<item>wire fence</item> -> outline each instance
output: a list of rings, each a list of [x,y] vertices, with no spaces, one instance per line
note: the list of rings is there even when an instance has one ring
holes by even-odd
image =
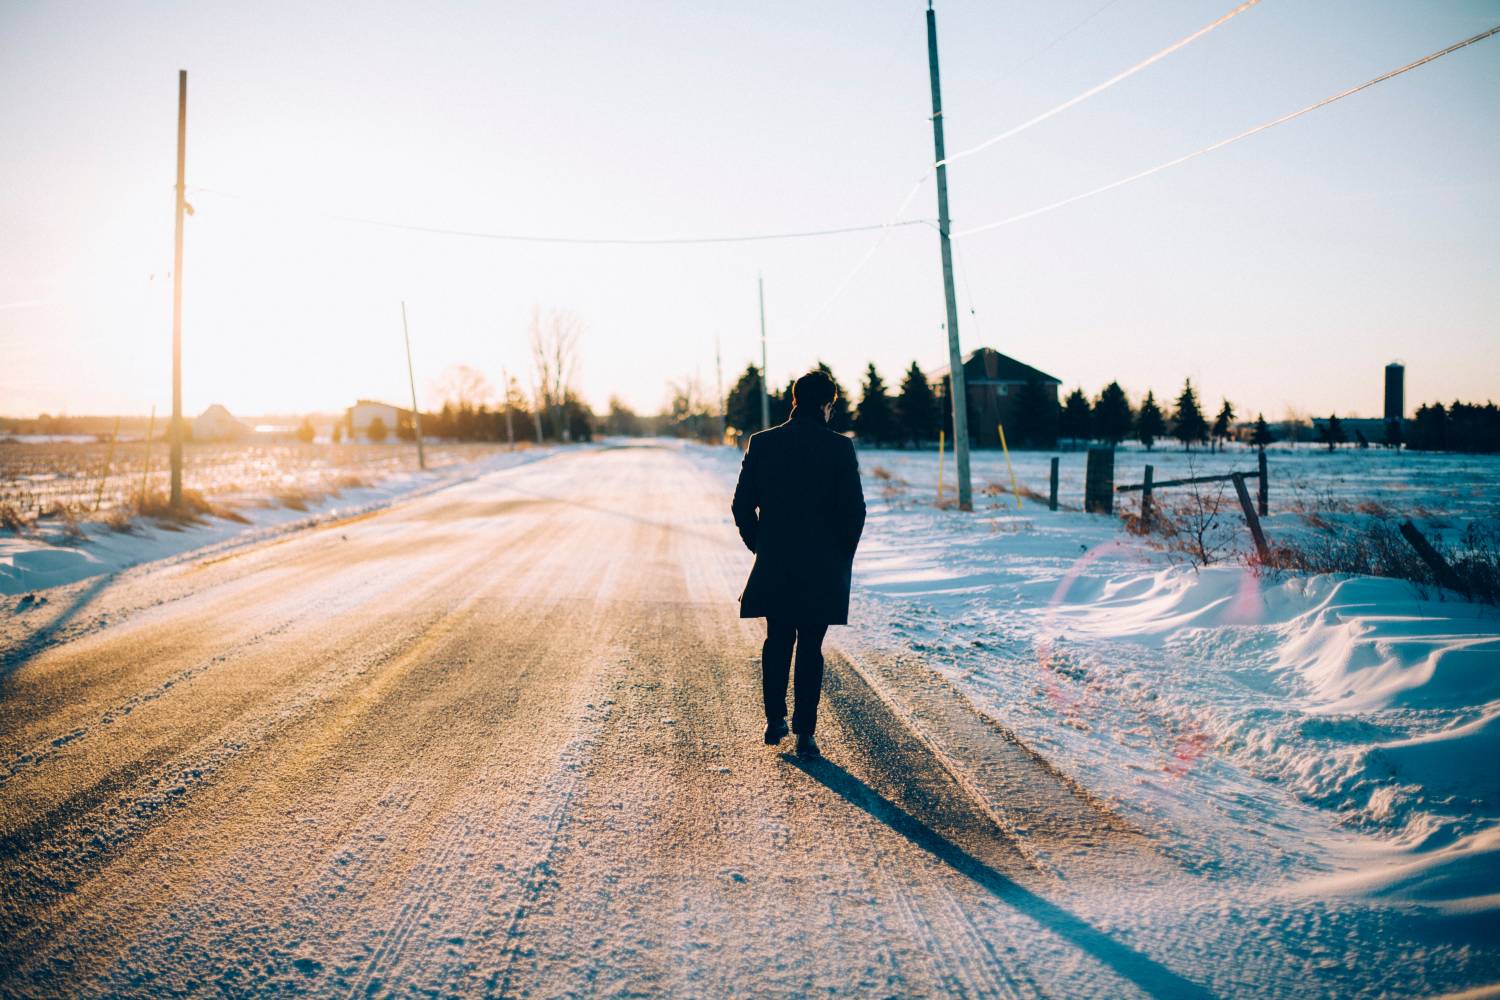
[[[415,447],[405,444],[260,442],[254,443],[184,444],[184,486],[216,501],[275,500],[294,503],[314,497],[368,485],[390,476],[419,471]],[[136,509],[142,499],[169,489],[168,447],[165,441],[152,441],[149,468],[145,441],[120,441],[112,447],[107,438],[94,442],[32,442],[0,440],[0,503],[26,522],[56,511],[84,514]],[[504,449],[505,445],[474,443],[429,443],[425,454],[429,471],[487,458]]]

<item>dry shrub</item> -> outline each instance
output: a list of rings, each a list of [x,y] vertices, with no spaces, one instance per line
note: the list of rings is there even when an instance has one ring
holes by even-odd
[[[1266,568],[1311,574],[1344,573],[1405,580],[1427,592],[1441,589],[1432,571],[1400,533],[1398,519],[1388,514],[1356,521],[1336,522],[1311,516],[1303,516],[1312,531],[1296,540],[1273,543]],[[1438,536],[1428,538],[1441,557],[1450,565],[1464,595],[1478,602],[1500,605],[1500,525],[1489,521],[1472,521],[1453,542]]]
[[[370,482],[363,477],[352,473],[345,473],[338,476],[333,480],[332,485],[334,492],[340,492],[350,489],[361,489],[369,486]]]
[[[113,532],[123,534],[133,534],[135,530],[135,522],[129,510],[123,507],[117,507],[110,510],[103,519],[103,523]]]
[[[1209,483],[1179,487],[1153,493],[1150,525],[1143,522],[1139,499],[1122,509],[1121,514],[1126,530],[1145,539],[1153,546],[1185,560],[1196,569],[1222,561],[1236,551],[1236,533],[1241,527],[1236,521],[1237,499],[1231,496],[1226,483]]]
[[[229,507],[211,502],[200,491],[193,489],[183,489],[181,506],[175,508],[170,504],[168,494],[159,490],[151,490],[139,500],[139,514],[157,519],[160,526],[173,529],[189,524],[202,524],[205,517],[211,516],[242,523],[248,523],[247,519]]]
[[[79,518],[82,509],[76,505],[55,502],[41,517],[51,520],[56,520],[61,527],[65,539],[74,542],[81,541],[86,537]]]
[[[883,481],[889,481],[893,479],[893,475],[889,470],[882,466],[877,465],[872,468],[871,473],[875,479]]]
[[[16,535],[22,535],[27,533],[29,529],[29,524],[17,506],[10,502],[0,502],[0,529],[8,530]]]

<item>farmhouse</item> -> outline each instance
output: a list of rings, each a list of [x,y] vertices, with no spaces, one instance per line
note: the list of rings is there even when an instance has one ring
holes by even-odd
[[[387,435],[394,436],[398,429],[411,423],[411,411],[381,402],[361,399],[346,410],[345,422],[346,430],[350,438],[361,437],[369,438],[369,428],[378,417]]]
[[[963,363],[971,443],[977,447],[1000,447],[998,426],[1005,425],[1008,445],[1050,446],[1056,441],[1059,379],[990,348],[981,347],[972,352]],[[933,371],[932,381],[942,400],[943,413],[951,409],[945,397],[947,366]]]

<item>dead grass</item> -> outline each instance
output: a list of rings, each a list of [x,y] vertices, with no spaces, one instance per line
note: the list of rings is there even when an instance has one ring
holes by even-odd
[[[210,502],[199,490],[183,489],[181,506],[175,508],[170,504],[168,494],[162,491],[150,491],[140,499],[138,510],[141,515],[155,519],[159,525],[170,529],[189,524],[202,524],[207,517],[216,517],[240,523],[250,523],[230,506]]]
[[[1302,515],[1311,531],[1297,540],[1272,543],[1265,569],[1309,574],[1342,573],[1406,580],[1425,592],[1438,593],[1441,589],[1432,570],[1399,532],[1399,519],[1387,511],[1382,515],[1371,515],[1356,521],[1338,520],[1312,515]],[[1429,531],[1429,541],[1452,569],[1463,595],[1477,602],[1500,605],[1500,524],[1474,520],[1452,541]]]
[[[18,536],[27,534],[29,530],[29,523],[22,515],[20,509],[12,502],[0,502],[0,529],[7,530]]]
[[[1149,525],[1142,519],[1140,497],[1133,497],[1121,506],[1121,517],[1127,532],[1142,538],[1151,546],[1186,561],[1196,569],[1223,561],[1237,552],[1236,532],[1247,529],[1237,519],[1238,510],[1223,482],[1174,488],[1170,491],[1158,491],[1153,495],[1152,514]]]

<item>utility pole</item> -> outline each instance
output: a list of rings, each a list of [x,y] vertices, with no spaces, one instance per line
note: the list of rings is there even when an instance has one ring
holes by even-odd
[[[972,511],[972,502],[965,378],[960,347],[950,234],[946,171],[935,14],[930,0],[926,20],[931,89],[941,256],[945,293],[946,319],[950,362],[949,395],[954,427],[954,452],[958,483],[959,509]]]
[[[719,338],[716,334],[715,349],[716,374],[718,406],[720,429],[719,444],[723,444],[727,426],[727,412],[726,401],[723,389],[722,362]]]
[[[402,317],[412,403],[413,426],[416,440],[419,459],[419,468],[425,471],[425,455],[420,420],[420,414],[415,387],[408,326],[404,299],[401,304]]]
[[[761,407],[762,429],[767,429],[769,425],[769,415],[768,376],[767,363],[763,276],[758,274],[758,287],[762,357],[761,376]]]
[[[173,280],[172,391],[172,417],[170,431],[170,506],[175,509],[182,504],[182,438],[181,353],[182,277],[184,249],[185,177],[185,155],[187,92],[187,70],[180,70],[175,199],[175,236]]]
[[[515,451],[515,443],[513,421],[513,415],[511,403],[510,382],[507,369],[502,365],[502,376],[506,423],[508,446],[510,451]]]

